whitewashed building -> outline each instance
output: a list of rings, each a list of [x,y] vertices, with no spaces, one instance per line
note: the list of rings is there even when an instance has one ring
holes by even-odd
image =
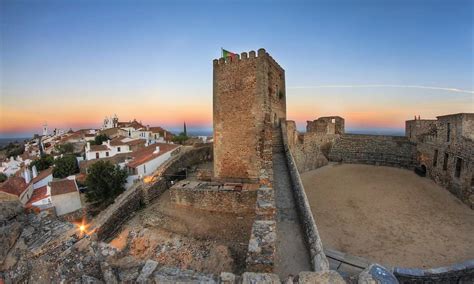
[[[127,181],[128,187],[135,180],[147,176],[152,175],[154,171],[171,157],[175,151],[177,151],[180,146],[179,145],[163,143],[155,143],[143,148],[132,154],[132,160],[128,161],[125,166],[129,174]]]

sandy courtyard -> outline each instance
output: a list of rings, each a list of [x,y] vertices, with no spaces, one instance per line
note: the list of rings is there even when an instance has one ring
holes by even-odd
[[[444,266],[474,258],[474,210],[470,209],[450,193],[427,178],[422,178],[410,171],[402,169],[368,165],[332,164],[322,168],[301,174],[305,188],[324,246],[369,259],[387,265],[422,268]]]

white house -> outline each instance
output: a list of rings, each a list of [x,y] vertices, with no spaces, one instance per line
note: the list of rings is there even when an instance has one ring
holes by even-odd
[[[2,162],[2,164],[0,168],[0,172],[4,173],[5,175],[9,176],[13,175],[20,170],[23,165],[28,165],[32,162],[29,159],[23,160],[21,156],[17,156],[16,158],[12,157],[5,162]]]
[[[130,145],[134,143],[132,142],[139,139],[132,139],[120,136],[111,140],[105,141],[100,145],[91,145],[88,141],[85,148],[86,160],[91,160],[109,157],[112,157],[118,154],[123,153],[128,153],[132,151]]]
[[[125,165],[128,171],[130,176],[127,180],[127,185],[130,185],[133,181],[142,177],[150,175],[161,165],[170,158],[173,153],[180,147],[179,145],[162,143],[156,143],[145,147],[131,154],[131,156],[134,158]]]
[[[54,181],[49,184],[50,190],[50,196],[52,205],[55,207],[56,214],[59,216],[73,212],[78,210],[82,208],[79,191],[73,175],[72,178],[68,178],[58,181]]]
[[[30,199],[25,206],[27,208],[37,208],[40,210],[44,210],[53,207],[51,197],[51,187],[47,185],[41,187],[34,190],[32,195]]]
[[[52,167],[44,170],[37,174],[35,165],[34,167],[33,165],[32,173],[33,177],[32,181],[33,185],[33,189],[35,190],[46,185],[53,180],[53,176],[52,171],[53,173],[53,169]]]
[[[25,180],[25,178],[16,176],[10,176],[5,182],[0,185],[0,202],[2,201],[19,200],[24,206],[31,197],[33,193],[33,187],[29,180]]]

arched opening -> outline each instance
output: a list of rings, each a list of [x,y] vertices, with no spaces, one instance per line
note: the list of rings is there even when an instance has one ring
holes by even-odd
[[[277,116],[275,112],[274,115],[273,120],[274,126],[278,126],[279,125],[279,121]]]
[[[423,165],[415,167],[415,173],[422,177],[425,177],[426,175],[427,169],[425,165]]]

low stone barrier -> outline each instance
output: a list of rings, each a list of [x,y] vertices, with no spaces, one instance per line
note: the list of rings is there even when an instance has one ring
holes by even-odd
[[[192,207],[198,209],[210,211],[232,213],[236,214],[243,213],[254,213],[257,194],[258,185],[248,184],[241,185],[238,187],[233,184],[228,185],[214,184],[208,182],[192,181],[183,180],[170,188],[171,201],[178,205]]]
[[[323,271],[329,269],[329,264],[324,252],[322,244],[312,212],[295,162],[288,145],[288,141],[286,125],[286,121],[281,120],[281,127],[284,149],[290,174],[293,191],[298,210],[300,221],[303,225],[306,241],[309,249],[314,272],[315,271]]]
[[[445,267],[429,269],[405,268],[394,267],[393,273],[401,283],[474,283],[474,259],[470,260]]]
[[[344,134],[334,141],[329,153],[329,160],[337,162],[350,163],[366,164],[397,167],[412,169],[415,165],[416,149],[416,145],[405,137],[394,136],[374,135]]]

